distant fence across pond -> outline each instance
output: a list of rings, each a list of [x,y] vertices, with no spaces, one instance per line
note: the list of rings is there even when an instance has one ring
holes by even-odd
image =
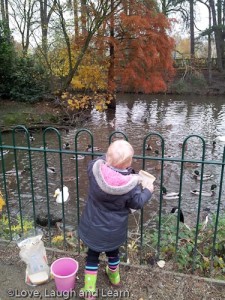
[[[191,66],[197,69],[208,69],[210,65],[210,63],[213,70],[217,69],[217,58],[212,58],[209,62],[209,59],[207,58],[177,58],[175,59],[174,60],[174,64],[175,68],[181,69],[185,69],[187,66]]]
[[[206,141],[199,135],[190,135],[185,138],[181,146],[181,157],[173,157],[165,154],[165,140],[159,133],[149,132],[143,139],[141,152],[133,156],[138,168],[149,171],[149,164],[157,164],[157,172],[154,195],[152,201],[141,210],[130,215],[127,243],[122,247],[123,259],[146,264],[153,260],[166,259],[173,259],[180,268],[186,271],[194,271],[198,269],[204,271],[206,275],[222,271],[225,266],[224,254],[225,250],[225,219],[221,209],[224,198],[223,188],[224,182],[225,146],[220,160],[206,160]],[[45,241],[48,246],[72,247],[78,252],[83,251],[83,246],[77,238],[76,232],[88,187],[86,168],[88,160],[104,154],[96,150],[93,135],[90,131],[84,128],[76,131],[73,145],[68,146],[64,145],[61,133],[56,129],[52,127],[47,128],[42,131],[42,147],[34,147],[29,130],[23,126],[16,126],[11,133],[11,139],[5,139],[5,133],[0,133],[0,189],[6,206],[2,207],[0,238],[12,240],[31,227],[36,228],[41,226],[45,234]],[[188,187],[189,174],[199,187],[192,191],[196,200],[196,213],[191,226],[186,226],[180,222]],[[202,203],[205,196],[203,186],[206,181],[213,178],[212,182],[217,186],[216,193],[210,191],[209,199],[215,203],[214,213],[208,212],[203,222],[200,218],[204,210]],[[173,198],[163,193],[166,180],[171,173],[168,169],[169,164],[170,171],[176,165],[176,176],[179,189]],[[122,132],[116,130],[108,137],[107,145],[116,138],[130,139]],[[192,158],[188,156],[188,144],[198,147],[199,158]],[[177,209],[177,215],[165,213],[165,206],[170,200]],[[52,196],[53,191],[59,188],[64,201],[60,200],[56,203]],[[217,168],[217,174],[216,178],[204,171],[211,165]],[[51,132],[54,136],[57,145],[53,149],[48,142],[48,136]],[[80,143],[84,136],[90,145],[88,149],[80,150]],[[67,190],[62,188],[68,185],[71,199],[67,201]],[[199,175],[193,173],[193,169],[198,166]],[[157,151],[151,147],[157,143]]]

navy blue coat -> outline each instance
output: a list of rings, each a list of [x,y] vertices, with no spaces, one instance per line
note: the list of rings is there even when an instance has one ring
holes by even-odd
[[[88,166],[89,190],[86,205],[82,214],[78,228],[78,234],[84,244],[93,250],[99,252],[111,251],[117,249],[126,241],[128,224],[128,217],[131,209],[141,209],[144,205],[151,197],[151,192],[147,189],[143,189],[139,183],[138,175],[129,175],[133,178],[129,182],[123,186],[115,187],[111,185],[108,185],[100,171],[101,164],[106,163],[102,158],[91,161]]]

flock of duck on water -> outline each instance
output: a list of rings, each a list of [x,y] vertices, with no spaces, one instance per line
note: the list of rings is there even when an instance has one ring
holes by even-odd
[[[214,195],[215,194],[215,190],[217,186],[216,184],[212,184],[210,189],[209,191],[203,190],[199,190],[195,189],[190,191],[192,195],[193,194],[198,196],[199,195],[210,197]],[[180,195],[181,196],[179,192],[173,192],[175,191],[168,192],[166,188],[163,185],[162,190],[163,199],[168,200],[179,199]],[[200,172],[197,170],[195,170],[192,175],[193,178],[198,181],[205,181],[210,180],[215,177],[214,176],[213,174],[209,173],[204,174],[201,176]],[[149,143],[147,143],[146,150],[154,151],[153,150],[153,146]],[[185,166],[196,167],[198,166],[198,164],[190,163],[186,163],[185,161]],[[225,136],[220,136],[222,137],[218,137],[218,140],[223,141],[225,141]],[[216,145],[216,141],[213,141],[212,145],[212,149],[215,149]],[[160,154],[158,150],[154,150],[155,155],[156,154]],[[182,142],[181,144],[180,142],[179,147],[183,147],[183,146]],[[187,151],[187,144],[185,144],[184,147]]]
[[[62,190],[59,189],[61,188],[57,188],[54,193],[54,197],[56,198],[56,202],[58,203],[67,202],[69,199],[69,191],[68,187],[64,185]],[[24,173],[30,170],[29,166],[24,168],[25,169],[19,170],[14,169],[6,171],[5,174],[7,176],[20,176]],[[47,165],[46,163],[46,168],[48,173],[53,174],[57,174],[55,167]],[[99,151],[101,150],[97,147],[92,147],[92,145],[88,145],[85,150],[85,152]],[[74,160],[77,159],[84,159],[86,155],[73,155],[70,159]],[[66,150],[70,150],[70,144],[67,142],[63,144],[63,149]],[[35,138],[32,133],[31,134],[30,132],[29,137],[30,142],[36,141],[35,140]],[[3,156],[8,154],[11,151],[7,150],[2,150]],[[46,142],[43,147],[41,145],[40,149],[48,149],[48,145]]]
[[[63,191],[58,188],[55,191],[54,197],[56,198],[56,203],[60,203],[68,201],[69,197],[69,190],[67,186],[63,186]],[[168,192],[166,187],[162,186],[162,193],[163,199],[167,200],[178,199],[182,196],[179,192]],[[200,195],[210,197],[215,194],[215,190],[217,185],[212,183],[210,191],[203,190],[191,190],[190,192],[195,195]],[[205,181],[210,180],[215,176],[213,174],[209,173],[201,175],[198,170],[195,170],[192,177],[196,180],[201,180]],[[29,170],[29,168],[25,168],[22,170],[17,170],[13,169],[5,172],[5,175],[14,175],[18,174],[19,176],[23,173]],[[99,147],[93,147],[92,145],[88,145],[85,151],[88,152],[96,151],[100,151]],[[73,160],[80,159],[84,159],[86,155],[81,155],[76,154],[69,158]],[[48,173],[56,174],[55,167],[50,167],[52,166],[46,165]],[[67,142],[63,144],[63,150],[70,150],[70,144]],[[31,132],[29,135],[29,139],[32,143],[35,139]],[[148,144],[147,142],[146,149],[152,151],[153,149],[149,142]],[[225,141],[225,135],[217,138],[220,141]],[[40,149],[48,149],[48,145],[46,142],[45,145],[40,147]],[[9,153],[9,150],[3,150],[2,152],[4,156]],[[212,147],[215,148],[217,142],[213,141]],[[157,149],[153,152],[158,155],[159,151]]]
[[[217,186],[216,184],[212,184],[211,187],[210,191],[203,190],[198,189],[189,191],[194,195],[199,196],[199,195],[207,197],[211,197],[215,195],[215,190]],[[178,199],[183,195],[178,192],[167,192],[167,190],[163,185],[162,189],[162,193],[163,199],[167,200],[171,200]],[[201,179],[204,181],[209,180],[211,180],[214,176],[214,175],[209,173],[207,174],[203,174],[202,179],[201,176],[198,170],[195,170],[193,174],[192,175],[193,179],[200,181]],[[182,210],[180,208],[179,217],[179,221],[183,223],[189,230],[190,228],[190,227],[184,223],[184,215]],[[208,213],[210,209],[209,208],[205,214],[205,217],[203,221],[203,225],[202,230],[207,225],[209,218],[209,217]],[[177,206],[171,209],[171,213],[175,214],[179,214],[178,213],[179,210]]]
[[[216,184],[212,184],[210,190],[198,189],[196,189],[190,190],[190,193],[197,196],[211,197],[215,195],[215,190],[218,186]],[[165,200],[174,200],[178,199],[182,197],[182,195],[180,192],[170,191],[168,192],[166,187],[162,185],[162,198]],[[210,180],[214,178],[214,175],[211,173],[202,174],[197,170],[195,170],[192,174],[192,178],[197,181],[201,181],[204,182]],[[179,211],[179,218],[180,222],[184,223],[184,215],[180,207],[180,209],[176,206],[171,209],[170,213],[178,215],[178,209]],[[203,228],[205,227],[208,222],[209,218],[208,211],[202,214],[206,216],[205,217],[202,224],[203,224]],[[148,143],[145,149],[151,151],[152,151],[156,154],[160,153],[159,152],[158,150],[153,150],[152,144]],[[213,141],[212,145],[206,145],[206,148],[210,148],[213,152],[215,150],[217,142]],[[198,167],[198,164],[185,162],[185,166],[187,167],[191,167],[193,168]],[[225,142],[225,136],[219,136],[215,139],[222,142]],[[184,149],[187,150],[187,144],[185,144],[179,143],[179,147]],[[190,229],[185,223],[184,225],[189,229]]]

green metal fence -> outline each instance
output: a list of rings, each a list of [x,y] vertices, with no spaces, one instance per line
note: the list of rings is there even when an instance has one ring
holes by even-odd
[[[146,207],[141,211],[135,231],[138,237],[131,240],[131,235],[128,231],[128,237],[126,245],[124,245],[125,259],[129,258],[134,253],[140,263],[147,263],[152,259],[169,259],[173,258],[176,263],[186,271],[193,271],[199,268],[209,274],[216,269],[225,270],[224,256],[225,250],[224,244],[225,236],[223,229],[223,215],[221,211],[221,204],[223,200],[223,188],[225,153],[225,146],[220,160],[206,160],[206,141],[199,135],[190,135],[185,138],[181,146],[181,158],[165,156],[165,140],[159,133],[149,133],[143,138],[142,153],[133,157],[145,171],[147,162],[157,161],[160,165],[160,172],[157,180],[158,198],[158,208],[156,212],[157,218],[150,217],[152,222],[146,222]],[[80,174],[81,157],[89,160],[103,153],[95,151],[93,134],[87,129],[78,129],[74,136],[74,150],[64,149],[61,132],[55,128],[49,127],[42,131],[42,148],[33,147],[29,130],[23,126],[17,126],[10,132],[11,142],[5,140],[5,133],[0,132],[0,190],[5,203],[1,213],[2,228],[0,232],[2,238],[12,240],[27,229],[27,220],[31,221],[34,228],[39,226],[37,217],[40,216],[40,204],[37,198],[37,180],[43,187],[42,217],[46,217],[45,236],[46,244],[52,246],[55,230],[52,218],[52,201],[50,190],[51,186],[48,161],[50,155],[54,155],[54,161],[58,167],[57,181],[62,192],[62,197],[65,197],[63,188],[66,183],[64,157],[73,158],[74,162],[68,164],[66,168],[73,176],[70,184],[74,189],[73,200],[68,209],[63,201],[56,207],[60,212],[60,226],[64,248],[68,243],[68,235],[66,215],[67,210],[74,210],[71,223],[73,224],[75,233],[80,218],[81,208],[84,204],[81,198],[80,191],[85,182],[84,175]],[[186,164],[199,164],[200,179],[199,184],[199,194],[197,198],[197,221],[191,229],[185,229],[180,220],[183,198],[182,194],[186,181],[184,174]],[[217,184],[217,192],[213,200],[217,202],[217,207],[213,215],[213,221],[203,225],[209,229],[204,231],[200,219],[200,214],[202,210],[203,186],[205,178],[205,168],[209,165],[217,166],[220,173]],[[172,164],[177,163],[181,166],[178,173],[179,183],[179,194],[177,198],[177,215],[175,221],[175,230],[170,216],[165,216],[163,208],[165,202],[163,193],[165,166],[168,162]],[[198,140],[200,144],[200,159],[187,159],[186,145],[193,139]],[[153,139],[157,139],[159,152],[157,156],[153,151],[147,151],[147,146]],[[81,151],[79,147],[79,142],[85,136],[91,146],[89,150]],[[106,142],[108,145],[115,137],[129,139],[124,133],[116,131],[111,134]],[[48,133],[54,134],[55,148],[48,147]],[[77,251],[82,251],[82,246],[75,236],[75,247]],[[20,174],[26,171],[26,183]],[[26,163],[26,168],[21,170],[21,162]],[[15,219],[19,223],[15,234]],[[43,162],[44,172],[39,174]],[[9,170],[12,164],[14,167],[13,171]],[[21,135],[25,137],[21,143]],[[87,161],[81,167],[85,168]],[[47,215],[43,215],[43,209]]]

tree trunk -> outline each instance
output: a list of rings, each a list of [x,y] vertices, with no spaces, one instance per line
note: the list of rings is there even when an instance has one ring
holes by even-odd
[[[190,47],[191,61],[191,63],[193,58],[194,60],[195,54],[195,44],[194,27],[194,5],[193,0],[190,0]]]
[[[48,2],[48,0],[39,0],[40,6],[40,15],[41,23],[42,41],[42,50],[45,57],[47,60],[48,46],[48,28],[50,19],[53,12],[58,1],[54,0],[52,5],[50,6]],[[49,6],[51,8],[48,10]]]
[[[66,24],[66,21],[64,17],[62,8],[59,2],[58,4],[58,8],[60,19],[63,35],[66,43],[67,49],[68,58],[69,72],[71,72],[72,68],[72,56],[70,42],[70,38],[69,38],[65,24]]]
[[[5,29],[6,29],[5,34],[7,35],[9,42],[10,40],[10,31],[9,22],[8,5],[8,0],[1,0],[1,12],[3,24]]]
[[[210,32],[212,23],[211,20],[211,11],[209,6],[207,6],[209,13],[209,26],[208,43],[208,83],[211,84],[212,80],[212,55],[211,51],[212,53],[211,44],[211,30]]]
[[[112,41],[113,41],[114,37],[114,16],[115,15],[111,14],[110,21],[110,41],[109,45],[110,51],[110,63],[108,73],[108,90],[111,92],[113,92],[115,88],[114,75],[114,45]],[[114,4],[113,0],[111,0],[111,11],[115,10],[114,9]]]
[[[47,55],[47,38],[48,30],[47,13],[47,0],[40,0],[40,15],[41,23],[42,41],[42,48],[45,58]]]
[[[212,14],[212,18],[214,30],[215,38],[216,47],[217,57],[217,66],[219,71],[223,71],[222,56],[222,52],[221,45],[223,41],[222,40],[221,31],[218,26],[218,24],[216,18],[216,13],[214,0],[209,0],[209,2]]]
[[[73,5],[74,21],[74,27],[75,35],[75,39],[79,37],[79,29],[78,14],[78,0],[73,0]]]
[[[87,27],[86,29],[87,23],[86,25],[87,21],[86,6],[86,0],[81,0],[81,21],[82,31],[82,35],[86,35],[87,31]]]

